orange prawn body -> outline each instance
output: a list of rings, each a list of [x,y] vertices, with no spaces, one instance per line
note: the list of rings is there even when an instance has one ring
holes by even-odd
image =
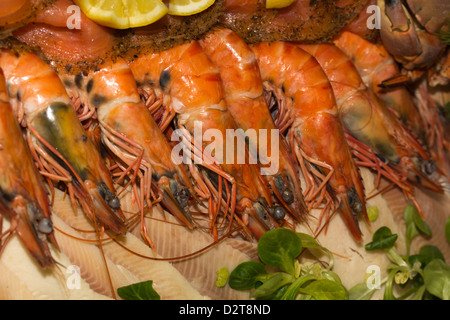
[[[141,208],[144,202],[153,201],[158,199],[151,199],[152,180],[157,183],[161,196],[161,203],[166,209],[177,217],[183,224],[192,229],[193,225],[192,218],[187,208],[189,197],[195,193],[186,170],[183,165],[175,165],[171,158],[172,148],[164,135],[141,100],[138,91],[133,75],[128,65],[124,60],[119,59],[114,62],[107,62],[98,70],[92,72],[85,76],[80,74],[75,76],[76,80],[72,80],[66,76],[62,76],[71,96],[80,99],[81,103],[95,109],[102,133],[103,144],[111,151],[127,166],[133,167],[133,161],[143,172]]]
[[[237,125],[244,130],[252,129],[269,131],[277,130],[272,118],[264,96],[264,91],[258,66],[253,53],[241,37],[231,30],[222,28],[213,31],[200,41],[201,46],[215,65],[219,68],[224,87],[227,106]],[[282,135],[278,133],[278,138],[275,142],[271,140],[272,135],[266,135],[266,139],[262,136],[256,137],[249,135],[250,150],[257,150],[260,158],[264,156],[273,154],[271,147],[274,142],[278,147],[279,158],[271,160],[276,161],[278,170],[271,175],[265,176],[268,180],[278,199],[296,220],[300,220],[301,214],[307,212],[300,185],[299,170],[296,166],[294,160]]]
[[[268,82],[271,86],[282,89],[286,100],[290,100],[289,117],[294,120],[287,135],[291,134],[292,139],[288,139],[297,154],[301,151],[310,158],[327,165],[322,169],[326,176],[332,171],[328,184],[341,201],[340,211],[347,225],[352,234],[357,241],[361,241],[361,233],[358,222],[358,217],[361,213],[366,218],[365,199],[364,190],[359,172],[354,162],[339,119],[337,107],[331,84],[317,61],[310,55],[293,44],[285,42],[275,42],[250,45],[256,56],[263,81]]]
[[[408,178],[413,181],[418,180],[424,185],[438,192],[442,192],[440,187],[428,176],[434,171],[433,164],[426,151],[410,132],[406,129],[389,109],[376,96],[364,83],[356,68],[350,58],[336,46],[332,44],[320,44],[318,45],[298,45],[303,49],[313,55],[321,65],[324,71],[330,80],[335,94],[339,110],[339,116],[346,130],[356,139],[370,148],[374,153],[400,170]]]
[[[0,220],[2,214],[10,215],[12,230],[16,232],[25,246],[41,267],[45,268],[51,267],[54,263],[48,244],[50,242],[57,246],[51,220],[51,213],[48,196],[42,178],[36,168],[30,151],[23,137],[22,131],[16,117],[15,117],[7,95],[5,80],[0,70],[0,190]],[[2,248],[0,245],[0,253]]]
[[[88,137],[78,118],[62,83],[58,76],[49,65],[33,53],[16,54],[7,50],[2,50],[0,54],[0,65],[5,74],[10,99],[20,123],[27,128],[29,142],[32,146],[42,172],[47,172],[46,177],[66,183],[73,202],[77,200],[91,220],[97,220],[104,227],[116,233],[124,233],[126,229],[120,208],[120,203],[115,193],[111,175],[98,150]]]
[[[375,44],[351,32],[341,32],[332,42],[340,49],[353,61],[355,66],[364,82],[367,87],[371,88],[387,107],[395,111],[404,124],[414,133],[416,137],[423,140],[425,134],[424,129],[424,124],[411,96],[406,87],[402,86],[387,88],[382,87],[382,82],[400,74],[400,71],[394,59],[381,44]]]
[[[375,44],[363,39],[357,35],[349,32],[343,32],[333,40],[334,44],[350,57],[365,83],[381,100],[389,109],[392,109],[397,116],[411,133],[427,148],[432,158],[441,169],[446,170],[447,164],[445,146],[449,143],[445,133],[445,129],[440,116],[435,107],[429,103],[421,103],[424,99],[420,99],[421,90],[417,90],[416,97],[417,105],[412,95],[405,85],[387,86],[383,85],[385,82],[390,83],[399,79],[403,81],[404,75],[401,74],[398,66],[394,59],[387,51],[382,44]]]
[[[227,108],[222,81],[219,71],[208,58],[198,42],[194,41],[159,53],[144,55],[129,63],[135,78],[140,85],[147,84],[161,89],[171,100],[171,107],[176,113],[175,123],[178,128],[184,128],[195,138],[195,126],[201,124],[202,138],[209,129],[220,133],[221,137],[226,137],[226,130],[236,130],[237,126],[231,114]],[[257,164],[239,163],[237,151],[231,157],[231,161],[226,160],[219,163],[220,169],[235,188],[232,187],[231,203],[236,203],[236,212],[247,213],[245,217],[251,220],[249,226],[254,234],[259,237],[266,229],[277,227],[277,222],[267,211],[273,208],[280,210],[271,195],[270,189],[261,175]],[[225,143],[217,148],[225,156],[230,149],[230,144]],[[205,137],[200,147],[207,148],[208,144]],[[236,140],[243,139],[238,134]],[[248,156],[248,148],[243,151]]]

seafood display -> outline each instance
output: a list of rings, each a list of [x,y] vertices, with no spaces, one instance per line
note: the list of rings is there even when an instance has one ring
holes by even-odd
[[[201,11],[190,1],[182,3],[192,14],[168,13],[151,24],[115,30],[113,0],[83,3],[110,21],[107,26],[80,9],[82,0],[5,0],[0,10],[0,299],[143,299],[192,300],[209,299],[448,299],[450,248],[450,75],[449,71],[450,1],[370,0],[280,1],[275,9],[269,0],[202,2]],[[143,15],[148,4],[138,2],[127,9],[128,15]],[[374,265],[380,270],[378,287],[369,283]],[[159,5],[173,6],[178,0],[168,0]]]
[[[420,104],[415,102],[407,87],[403,85],[397,86],[383,85],[399,76],[400,72],[399,68],[394,59],[386,50],[382,44],[378,44],[372,43],[363,39],[358,35],[348,32],[342,32],[333,42],[339,48],[347,54],[352,60],[366,86],[370,87],[388,108],[392,109],[397,116],[403,123],[430,153],[431,157],[440,168],[445,172],[447,159],[445,154],[448,149],[448,138],[445,132],[445,125],[442,121],[438,111],[435,105],[431,103]]]

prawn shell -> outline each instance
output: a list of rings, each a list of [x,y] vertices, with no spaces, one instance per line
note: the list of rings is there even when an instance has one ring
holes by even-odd
[[[16,222],[15,230],[29,251],[40,265],[44,268],[52,267],[54,262],[48,247],[48,240],[57,246],[51,226],[47,234],[39,232],[38,219],[47,218],[50,222],[51,216],[48,195],[42,179],[36,168],[30,151],[24,139],[22,131],[6,96],[6,84],[2,72],[0,71],[0,193],[0,225],[1,227],[2,212]]]
[[[86,181],[92,181],[94,184],[90,193],[94,192],[93,201],[96,209],[104,208],[112,214],[99,218],[104,222],[106,227],[111,229],[118,233],[124,232],[125,230],[122,220],[106,203],[102,202],[102,197],[97,195],[103,193],[102,186],[107,182],[111,182],[109,189],[113,191],[112,181],[108,171],[97,168],[105,166],[102,159],[97,152],[92,152],[92,150],[96,150],[92,140],[88,138],[85,131],[80,123],[72,106],[62,103],[57,102],[52,104],[34,118],[30,124],[39,131],[40,136],[61,154],[64,156],[65,161],[58,157],[56,160],[63,166],[67,167],[66,161],[68,161],[82,181],[80,181],[74,177],[73,182],[78,185]],[[71,137],[70,141],[73,141],[73,145],[67,145],[67,137]],[[101,210],[95,210],[96,214],[103,214]],[[87,187],[91,189],[90,183]]]
[[[4,70],[11,102],[17,108],[16,113],[20,109],[23,113],[21,121],[23,126],[26,127],[31,137],[31,142],[34,146],[39,145],[49,156],[72,176],[73,190],[78,199],[93,220],[96,216],[108,227],[118,233],[125,232],[126,228],[120,216],[120,208],[113,209],[105,201],[105,195],[114,195],[113,184],[111,174],[102,159],[100,152],[88,137],[74,109],[70,104],[68,95],[57,73],[37,55],[29,52],[16,53],[3,48],[0,57],[1,66]]]
[[[225,98],[227,102],[227,107],[234,119],[237,126],[245,131],[254,130],[259,133],[258,137],[250,135],[247,138],[250,152],[258,158],[261,167],[268,168],[267,164],[276,168],[266,177],[273,189],[277,188],[280,193],[284,187],[293,195],[292,208],[282,201],[283,205],[297,221],[301,220],[301,214],[307,212],[299,182],[298,169],[295,165],[286,142],[275,125],[270,113],[269,108],[265,100],[263,85],[256,59],[254,54],[244,41],[235,33],[231,30],[223,28],[216,28],[209,33],[199,42],[206,54],[219,69],[223,82]],[[279,153],[278,159],[274,158],[275,150]],[[278,180],[280,187],[276,186]],[[266,136],[261,134],[266,131]],[[272,136],[275,131],[276,135]]]

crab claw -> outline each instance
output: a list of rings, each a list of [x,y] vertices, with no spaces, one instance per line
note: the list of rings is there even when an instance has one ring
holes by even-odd
[[[391,54],[396,57],[411,57],[420,55],[422,52],[421,44],[411,17],[406,9],[400,0],[388,1],[382,0],[378,0],[378,5],[381,10],[381,24],[380,35],[384,45]]]
[[[423,30],[418,26],[406,7],[402,3],[402,1],[398,0],[384,1],[386,0],[378,0],[378,4],[381,9],[381,23],[380,36],[385,47],[395,58],[399,62],[407,69],[421,68],[425,68],[432,64],[437,58],[445,47],[436,35],[427,31]]]

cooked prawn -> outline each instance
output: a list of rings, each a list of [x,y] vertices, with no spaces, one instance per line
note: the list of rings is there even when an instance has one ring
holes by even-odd
[[[258,132],[277,130],[265,100],[264,91],[257,63],[253,53],[241,37],[229,29],[221,28],[208,33],[204,39],[200,40],[200,44],[208,56],[219,69],[223,82],[228,110],[232,114],[237,126],[246,132],[250,129],[254,129]],[[301,215],[307,211],[300,184],[299,169],[295,164],[294,160],[287,146],[285,139],[279,134],[276,141],[271,141],[272,135],[261,135],[257,136],[249,134],[248,137],[250,149],[258,152],[261,166],[270,162],[264,155],[272,155],[275,151],[270,149],[274,142],[278,146],[279,158],[270,158],[278,164],[269,163],[277,169],[273,174],[265,175],[278,199],[297,221],[301,219]]]
[[[24,138],[19,124],[11,106],[7,94],[5,79],[0,70],[0,191],[0,239],[7,237],[5,241],[0,242],[0,254],[10,236],[16,232],[25,246],[41,267],[45,268],[52,267],[55,261],[49,248],[49,241],[57,247],[51,220],[51,213],[48,195],[43,180],[35,166],[32,155]],[[3,213],[11,218],[10,229],[2,234],[1,221]]]
[[[390,86],[388,83],[392,82],[404,77],[400,72],[399,68],[392,56],[387,52],[382,44],[375,44],[365,40],[358,36],[349,32],[343,32],[333,40],[334,44],[349,56],[360,74],[366,85],[371,88],[387,107],[393,110],[396,115],[401,119],[403,123],[427,149],[436,163],[442,169],[446,168],[445,148],[449,143],[446,139],[445,129],[436,106],[424,96],[424,90],[420,89],[416,91],[417,105],[412,94],[404,84]]]
[[[424,141],[425,132],[425,128],[418,109],[414,104],[413,98],[405,86],[398,86],[391,88],[383,88],[382,82],[400,74],[399,68],[392,56],[386,50],[382,44],[377,44],[370,42],[351,32],[341,32],[338,36],[333,39],[333,43],[346,54],[353,62],[366,86],[372,89],[388,108],[392,109],[409,129],[414,133],[416,137]]]
[[[311,54],[318,60],[330,80],[336,97],[340,118],[345,128],[353,138],[369,148],[368,152],[374,154],[388,162],[387,166],[377,159],[372,157],[371,165],[378,170],[382,167],[387,168],[394,168],[397,174],[391,171],[385,175],[403,189],[410,197],[414,192],[412,186],[405,183],[407,179],[420,182],[421,184],[438,192],[442,192],[441,188],[429,177],[435,170],[433,162],[424,148],[400,122],[395,116],[375,95],[364,83],[353,63],[348,56],[333,44],[321,44],[317,45],[298,45]],[[358,156],[362,156],[362,148],[354,154]],[[365,156],[361,158],[360,164],[368,160]]]
[[[135,175],[139,176],[140,181],[134,181],[134,190],[143,219],[145,205],[150,211],[154,203],[158,202],[181,221],[186,227],[193,229],[194,223],[188,205],[195,192],[186,169],[183,164],[177,165],[171,160],[171,153],[172,149],[168,141],[141,100],[138,91],[133,75],[127,63],[120,59],[114,62],[110,61],[104,63],[101,68],[86,75],[79,74],[75,76],[61,75],[71,97],[91,109],[95,110],[102,134],[102,142],[118,159],[125,171],[131,167],[131,176]],[[141,232],[148,245],[153,246],[150,236],[146,234],[146,230],[142,229]],[[145,228],[145,223],[141,223],[141,228]]]
[[[97,221],[106,228],[118,233],[122,233],[126,231],[119,200],[115,193],[112,177],[101,156],[99,151],[88,137],[78,118],[62,83],[58,76],[53,69],[35,54],[27,52],[13,52],[3,48],[0,52],[0,66],[4,71],[10,99],[20,123],[27,128],[27,135],[29,144],[41,170],[48,180],[65,182],[75,206],[77,200],[85,212],[93,221]]]
[[[317,61],[310,55],[293,44],[285,42],[255,44],[251,46],[257,60],[261,73],[261,77],[265,83],[267,89],[275,93],[280,102],[278,107],[285,116],[280,116],[291,120],[289,124],[288,140],[300,164],[308,160],[312,165],[317,165],[325,178],[321,180],[328,185],[336,196],[342,216],[355,240],[361,241],[361,233],[358,218],[361,214],[367,219],[364,189],[358,169],[354,162],[338,116],[338,110],[331,84]]]

